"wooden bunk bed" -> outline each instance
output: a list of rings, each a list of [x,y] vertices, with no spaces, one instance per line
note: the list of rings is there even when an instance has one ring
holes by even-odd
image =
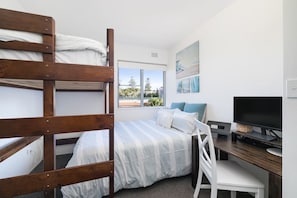
[[[55,188],[67,185],[95,179],[105,177],[109,177],[109,191],[110,197],[113,197],[114,189],[114,100],[114,34],[112,29],[107,29],[107,65],[102,66],[71,64],[55,63],[55,23],[54,19],[50,17],[15,11],[4,9],[0,9],[0,29],[4,29],[21,31],[40,34],[44,43],[36,43],[20,41],[12,41],[6,42],[0,41],[0,49],[27,51],[42,53],[43,61],[37,61],[0,59],[0,82],[2,86],[10,86],[34,89],[39,89],[43,91],[43,117],[4,119],[0,119],[0,138],[19,137],[24,137],[21,141],[24,146],[35,140],[39,137],[43,136],[44,140],[44,172],[1,179],[0,180],[0,193],[1,197],[10,197],[40,191],[44,191],[45,197],[55,197]],[[89,131],[98,129],[109,129],[109,160],[100,163],[96,163],[68,168],[55,170],[55,149],[56,143],[55,134]],[[66,90],[88,90],[105,91],[105,114],[90,115],[60,116],[55,116],[55,93],[57,89]],[[22,147],[16,142],[17,148],[6,148],[0,151],[3,160]]]

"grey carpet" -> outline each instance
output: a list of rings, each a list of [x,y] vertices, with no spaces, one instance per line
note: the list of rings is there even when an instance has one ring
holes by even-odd
[[[144,188],[130,189],[124,189],[119,191],[115,193],[115,198],[192,198],[194,191],[191,184],[191,176],[190,175],[186,176],[167,179],[157,182],[150,186]],[[57,169],[65,167],[67,163],[71,156],[72,155],[64,155],[62,156],[57,156]],[[29,195],[17,196],[17,198],[43,198],[43,193],[33,193]],[[231,193],[223,191],[219,191],[218,198],[229,198]],[[202,190],[200,193],[199,198],[209,198],[209,190]],[[236,198],[251,198],[251,196],[245,193],[240,193]],[[43,163],[41,163],[35,168],[34,172],[41,172],[43,165]],[[57,194],[56,198],[62,198],[62,195],[59,189],[56,190]]]
[[[163,180],[156,183],[151,186],[145,188],[129,189],[125,189],[120,191],[115,194],[115,198],[193,198],[194,189],[192,188],[191,181],[191,176],[182,176],[184,177],[172,178]],[[199,193],[199,198],[209,198],[210,196],[210,191],[208,190],[201,190],[200,195]],[[228,198],[230,197],[230,193],[225,191],[219,191],[218,196],[218,198]],[[249,198],[253,197],[248,194],[244,193],[238,193],[237,198]]]

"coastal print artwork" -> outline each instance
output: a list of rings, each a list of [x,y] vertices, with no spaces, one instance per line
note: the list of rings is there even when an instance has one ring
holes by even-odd
[[[196,41],[196,42],[187,47],[180,51],[176,54],[176,73],[177,89],[177,93],[197,93],[200,91],[199,88],[199,41]]]

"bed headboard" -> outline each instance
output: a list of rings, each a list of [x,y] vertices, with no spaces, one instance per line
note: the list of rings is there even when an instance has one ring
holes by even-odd
[[[207,104],[205,103],[196,103],[178,102],[172,102],[170,108],[173,109],[177,108],[180,109],[182,111],[190,113],[197,112],[198,114],[198,120],[204,122],[205,122],[206,116],[206,108]]]

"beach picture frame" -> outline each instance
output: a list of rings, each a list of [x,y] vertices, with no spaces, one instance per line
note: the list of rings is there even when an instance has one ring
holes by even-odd
[[[176,53],[176,75],[177,89],[177,93],[197,93],[200,91],[200,87],[199,64],[199,41],[197,41],[187,47]]]

